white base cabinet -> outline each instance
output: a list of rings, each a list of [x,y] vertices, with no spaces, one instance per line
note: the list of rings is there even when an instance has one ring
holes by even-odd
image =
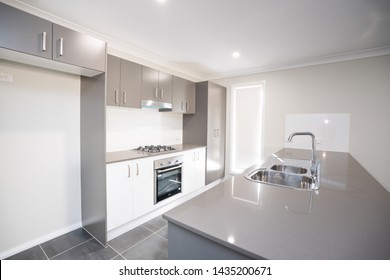
[[[111,230],[128,222],[135,218],[147,213],[152,210],[154,205],[153,198],[153,161],[149,159],[150,160],[136,160],[107,164],[107,231]]]
[[[206,148],[200,148],[184,152],[183,157],[184,162],[183,163],[183,178],[182,176],[183,193],[186,194],[191,192],[205,185],[205,170],[206,152]]]

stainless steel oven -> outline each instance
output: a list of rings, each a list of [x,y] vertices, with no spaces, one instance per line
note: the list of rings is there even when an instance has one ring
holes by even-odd
[[[183,156],[176,156],[174,157],[166,158],[154,161],[155,183],[155,204],[165,199],[174,195],[182,192],[182,174]]]

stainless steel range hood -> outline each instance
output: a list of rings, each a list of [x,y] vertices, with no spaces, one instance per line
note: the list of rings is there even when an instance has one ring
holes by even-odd
[[[159,109],[163,109],[164,111],[168,111],[172,109],[172,103],[169,103],[152,100],[142,100],[141,103],[142,107],[145,108]]]

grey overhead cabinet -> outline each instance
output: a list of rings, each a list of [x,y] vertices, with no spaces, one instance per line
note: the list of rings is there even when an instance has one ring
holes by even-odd
[[[208,184],[224,177],[225,175],[225,142],[226,120],[226,88],[210,82],[206,81],[204,82],[196,83],[196,114],[187,114],[183,116],[183,144],[194,144],[207,146],[206,161],[206,184]]]
[[[142,72],[142,66],[138,64],[128,61],[108,54],[107,61],[107,97],[106,99],[107,105],[114,106],[118,106],[136,108],[141,108],[141,94]]]
[[[52,57],[52,23],[48,21],[22,11],[0,2],[0,47],[8,50],[12,50],[28,54],[51,59]]]
[[[172,75],[167,73],[162,72],[142,65],[142,86],[141,91],[142,101],[142,105],[148,107],[168,108],[172,108]]]
[[[106,42],[97,39],[64,27],[17,9],[0,2],[0,58],[31,65],[86,76],[94,76],[105,72],[106,54]]]
[[[173,85],[172,108],[172,112],[175,112],[187,114],[195,114],[195,83],[191,81],[181,78],[173,76]]]
[[[105,71],[105,65],[106,43],[100,40],[76,31],[54,24],[53,25],[53,60],[98,71],[103,72]]]

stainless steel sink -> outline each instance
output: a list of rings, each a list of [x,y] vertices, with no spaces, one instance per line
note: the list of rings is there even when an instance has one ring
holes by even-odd
[[[320,170],[320,165],[319,161],[314,162],[307,160],[301,160],[277,157],[268,159],[262,166],[256,168],[245,175],[245,178],[256,183],[261,183],[303,190],[315,190],[319,188]]]
[[[246,177],[248,179],[255,182],[263,183],[280,186],[307,190],[311,190],[316,189],[315,179],[313,177],[309,176],[291,173],[269,170],[261,168],[262,169],[257,169],[248,174]]]
[[[291,173],[300,174],[306,174],[308,170],[307,169],[303,167],[292,166],[288,165],[276,164],[269,169],[276,171],[279,171]]]

